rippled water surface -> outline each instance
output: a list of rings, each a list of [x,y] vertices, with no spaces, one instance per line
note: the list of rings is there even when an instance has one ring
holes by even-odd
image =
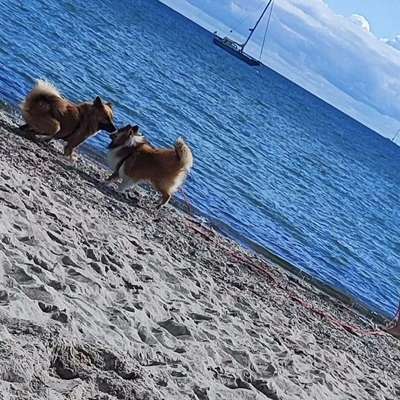
[[[377,309],[393,312],[399,296],[400,280],[399,255],[400,251],[399,226],[400,149],[381,137],[267,68],[251,68],[212,45],[209,33],[154,0],[86,1],[52,1],[48,0],[14,1],[0,0],[0,99],[16,105],[31,87],[35,78],[45,77],[55,83],[66,96],[75,101],[91,99],[98,94],[114,103],[118,123],[139,123],[144,133],[157,145],[169,145],[180,135],[185,136],[195,151],[196,165],[186,187],[187,196],[195,207],[221,225],[269,249],[322,280],[352,294]],[[103,153],[108,137],[102,134],[91,140],[91,145]]]

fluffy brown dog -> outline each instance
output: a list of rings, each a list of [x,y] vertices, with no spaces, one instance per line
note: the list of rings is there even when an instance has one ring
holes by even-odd
[[[26,123],[22,128],[29,131],[29,136],[41,135],[48,136],[48,140],[55,139],[63,139],[66,143],[64,150],[64,155],[72,158],[74,149],[90,137],[100,130],[105,130],[113,133],[116,129],[113,123],[113,116],[112,107],[110,103],[103,104],[100,98],[97,96],[93,103],[82,103],[76,105],[63,98],[55,87],[46,81],[38,80],[35,87],[27,96],[21,107],[23,117]]]
[[[160,207],[168,203],[171,197],[179,188],[183,183],[187,175],[193,164],[193,159],[191,150],[182,139],[177,139],[174,149],[162,149],[154,148],[139,132],[138,126],[132,127],[129,125],[110,135],[111,139],[108,156],[109,164],[114,172],[108,180],[110,181],[119,177],[123,179],[118,188],[122,193],[138,182],[143,181],[151,183],[156,190],[160,192],[162,196],[162,200],[158,207]]]

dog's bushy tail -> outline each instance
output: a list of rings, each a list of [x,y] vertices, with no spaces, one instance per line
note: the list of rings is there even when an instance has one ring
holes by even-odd
[[[61,94],[59,92],[54,85],[47,81],[43,80],[37,80],[35,86],[29,94],[21,105],[21,109],[23,114],[29,114],[33,109],[37,112],[49,112],[55,99],[58,100],[62,98]]]
[[[175,144],[175,150],[178,157],[180,161],[180,164],[181,168],[188,172],[192,168],[193,164],[193,156],[191,150],[187,144],[186,144],[182,138],[178,138],[178,139]]]

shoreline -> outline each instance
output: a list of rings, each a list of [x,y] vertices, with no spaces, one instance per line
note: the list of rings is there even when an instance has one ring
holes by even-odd
[[[220,234],[252,252],[254,256],[264,258],[266,263],[272,264],[278,268],[282,268],[300,280],[308,283],[335,299],[345,304],[355,311],[379,324],[386,324],[391,320],[393,316],[386,312],[374,308],[363,302],[344,289],[340,289],[330,285],[322,280],[303,270],[299,267],[265,247],[252,240],[245,237],[222,222],[217,220],[212,219],[207,215],[200,212],[194,205],[189,205],[190,210],[195,212],[188,212],[188,207],[184,200],[173,198],[170,203],[191,218],[205,218],[207,227],[213,229]],[[82,153],[89,159],[97,164],[102,168],[108,168],[104,160],[97,152],[92,150],[90,146],[84,144],[82,147]]]
[[[59,152],[59,144],[48,146],[31,142],[15,134],[16,118],[0,109],[0,346],[0,392],[10,397],[38,399],[200,399],[314,399],[353,398],[366,400],[379,398],[396,399],[400,392],[399,341],[382,332],[377,332],[373,322],[317,287],[276,265],[275,261],[255,254],[172,206],[158,212],[154,210],[155,196],[141,189],[133,189],[134,196],[127,199],[103,184],[106,170],[84,156],[75,164],[65,160]]]
[[[265,262],[273,265],[278,268],[282,268],[295,277],[310,284],[335,299],[343,303],[356,312],[370,319],[376,323],[383,325],[391,321],[393,316],[382,310],[375,309],[354,296],[348,291],[341,289],[335,287],[314,276],[265,247],[252,240],[245,237],[222,222],[217,220],[212,219],[207,215],[201,212],[194,206],[190,204],[189,207],[192,212],[188,212],[188,205],[182,200],[177,198],[173,198],[170,203],[191,218],[205,218],[207,227],[214,230],[223,236],[231,240],[250,251],[257,257],[261,257]],[[104,159],[88,145],[82,145],[82,152],[88,159],[97,164],[102,168],[108,169]]]
[[[278,268],[282,268],[290,273],[295,277],[310,284],[335,299],[345,304],[356,312],[370,319],[376,323],[384,325],[391,321],[393,316],[383,310],[375,308],[358,299],[347,290],[334,287],[309,273],[275,253],[271,250],[244,236],[221,221],[215,220],[200,211],[194,206],[189,203],[190,211],[188,213],[188,206],[184,201],[175,197],[171,200],[171,204],[187,215],[193,218],[204,218],[208,227],[215,230],[225,237],[231,239],[239,245],[254,253],[255,256],[264,258],[266,263],[271,263]],[[81,154],[96,164],[101,168],[108,169],[105,159],[88,144],[84,143],[79,150]],[[18,118],[19,113],[16,108],[6,103],[0,103],[0,113],[4,110],[14,118]]]

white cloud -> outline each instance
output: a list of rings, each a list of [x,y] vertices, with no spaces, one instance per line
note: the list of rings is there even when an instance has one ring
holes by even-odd
[[[400,35],[398,35],[391,39],[382,39],[383,41],[384,42],[389,45],[398,50],[400,50]]]
[[[351,21],[362,28],[364,31],[369,32],[371,31],[369,22],[364,16],[356,14],[353,14],[350,18]]]
[[[400,119],[400,52],[377,38],[371,33],[366,33],[366,24],[358,17],[358,26],[354,23],[354,19],[335,14],[323,0],[280,0],[275,2],[264,57],[266,64],[337,107],[387,136],[391,136],[398,126]],[[238,34],[243,36],[259,14],[266,0],[221,0],[217,2],[210,0],[163,0],[169,2],[171,6],[179,11],[183,3],[188,3],[206,12],[215,19],[228,26],[235,27],[242,21]],[[255,41],[248,49],[257,55],[263,33],[261,28],[254,36]],[[204,26],[202,19],[186,15]],[[243,13],[249,17],[243,21]],[[232,7],[237,11],[232,13]]]

